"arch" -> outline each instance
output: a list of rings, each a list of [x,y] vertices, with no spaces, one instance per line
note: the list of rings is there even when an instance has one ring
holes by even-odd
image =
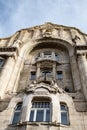
[[[55,45],[65,48],[69,53],[71,55],[72,55],[74,50],[74,46],[72,45],[73,44],[62,39],[58,39],[52,38],[48,39],[50,38],[44,40],[42,37],[42,39],[34,41],[27,41],[25,44],[23,44],[22,48],[21,46],[20,54],[18,54],[22,57],[25,57],[29,55],[29,53],[31,53],[34,49],[35,48],[40,45],[50,44],[49,43],[52,45],[52,44]],[[32,42],[32,44],[30,43]]]

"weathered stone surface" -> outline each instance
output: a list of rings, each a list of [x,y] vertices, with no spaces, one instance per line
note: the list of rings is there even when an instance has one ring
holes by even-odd
[[[0,130],[59,130],[87,130],[87,35],[83,33],[78,29],[72,27],[68,27],[54,24],[50,23],[46,23],[42,25],[30,28],[24,29],[17,32],[12,36],[4,39],[0,39],[0,55],[1,59],[4,59],[4,63],[0,70]],[[45,102],[48,101],[51,103],[51,122],[29,122],[30,115],[32,107],[32,102],[37,101]],[[68,114],[68,125],[64,125],[61,121],[61,104],[65,104],[67,108]],[[12,124],[13,117],[17,107],[16,107],[18,103],[22,103],[20,118],[19,122],[15,124]]]

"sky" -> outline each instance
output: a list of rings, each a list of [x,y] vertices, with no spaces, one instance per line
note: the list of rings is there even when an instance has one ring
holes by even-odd
[[[79,28],[82,32],[87,33],[87,0],[0,0],[0,38],[8,37],[12,35],[17,31],[21,29],[26,28],[32,27],[37,25],[41,25],[47,22],[51,22],[55,24],[63,25],[68,26]]]

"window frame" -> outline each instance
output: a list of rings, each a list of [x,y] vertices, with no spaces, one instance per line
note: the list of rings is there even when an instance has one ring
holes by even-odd
[[[58,70],[56,73],[58,81],[59,80],[63,80],[63,71],[59,70],[61,71]]]
[[[61,59],[60,54],[59,54],[55,52],[55,59],[58,61],[62,60]]]
[[[20,103],[17,103],[16,107],[15,107],[13,115],[12,122],[11,124],[18,124],[16,123],[20,122],[21,113],[22,107],[22,102],[18,102]],[[21,106],[19,110],[18,108],[19,104]],[[19,117],[16,117],[16,114],[19,114]],[[16,118],[19,118],[17,119],[16,120],[15,122],[15,117]]]
[[[5,59],[1,57],[0,58],[0,69],[2,67],[5,61]]]
[[[52,51],[45,51],[43,52],[44,58],[51,58],[52,56]]]
[[[33,103],[36,103],[40,105],[41,102],[42,104],[45,103],[49,103],[49,108],[45,108],[40,106],[40,107],[32,107],[31,109],[30,111],[29,122],[51,122],[51,102],[49,101],[37,101],[33,102],[32,101],[32,106],[33,106]],[[43,118],[42,116],[43,119],[42,120],[38,120],[37,118],[38,112],[41,112],[39,111],[43,111],[43,116],[42,114]],[[48,116],[49,119],[47,121],[47,111],[49,111],[49,118]],[[31,113],[33,110],[33,117],[31,117]],[[32,119],[32,120],[31,121],[31,119]]]
[[[69,113],[67,105],[64,103],[60,103],[60,107],[61,118],[61,124],[65,125],[69,125],[70,124],[69,121]],[[66,119],[65,123],[64,120],[62,116],[64,114],[67,116],[65,117]],[[64,111],[61,107],[61,106],[64,106]]]
[[[31,71],[30,74],[30,80],[35,80],[36,78],[36,71]],[[34,76],[33,74],[34,72]]]

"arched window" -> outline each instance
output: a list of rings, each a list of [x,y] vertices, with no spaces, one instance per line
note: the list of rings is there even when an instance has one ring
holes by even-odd
[[[51,105],[50,101],[46,100],[41,101],[43,100],[39,101],[41,100],[37,101],[39,100],[35,101],[32,102],[32,107],[30,113],[29,121],[31,122],[35,122],[33,121],[38,122],[50,122],[51,120]]]
[[[69,123],[68,110],[67,105],[63,103],[60,104],[61,110],[61,124],[68,125],[69,125]]]
[[[17,104],[15,109],[13,118],[12,123],[13,124],[18,123],[20,120],[21,111],[22,107],[22,102],[21,102]]]

